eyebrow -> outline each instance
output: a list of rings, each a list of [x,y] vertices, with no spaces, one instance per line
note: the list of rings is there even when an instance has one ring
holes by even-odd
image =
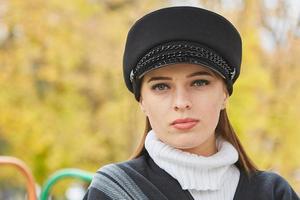
[[[199,71],[194,73],[193,73],[186,76],[188,78],[196,76],[202,76],[200,75],[204,76],[202,75],[210,76],[214,76],[210,73],[205,71]],[[172,78],[168,77],[160,76],[156,76],[158,77],[152,77],[147,81],[148,83],[152,81],[165,80],[172,80]]]
[[[147,81],[148,83],[152,81],[163,80],[172,80],[172,78],[159,76],[160,77],[152,77]]]
[[[212,73],[210,73],[206,71],[199,71],[194,73],[193,73],[187,76],[189,78],[195,76],[207,75],[208,76],[213,76]]]

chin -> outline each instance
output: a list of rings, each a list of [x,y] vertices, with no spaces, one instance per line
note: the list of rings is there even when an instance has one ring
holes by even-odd
[[[168,144],[174,148],[183,150],[192,149],[200,146],[201,144],[201,142],[199,142],[195,143],[195,140],[189,140],[187,141],[183,139],[182,138],[181,140],[174,142],[170,144]]]

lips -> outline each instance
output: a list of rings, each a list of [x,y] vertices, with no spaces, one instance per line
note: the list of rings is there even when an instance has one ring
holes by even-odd
[[[199,120],[191,118],[185,118],[183,119],[177,119],[171,123],[171,126],[177,129],[182,130],[187,130],[191,129],[195,126],[196,126],[199,121]]]

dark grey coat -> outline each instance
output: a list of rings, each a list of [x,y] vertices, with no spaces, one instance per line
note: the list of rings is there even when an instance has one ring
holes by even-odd
[[[155,164],[148,154],[146,154],[136,159],[121,163],[108,165],[100,169],[96,174],[83,200],[147,200],[145,199],[154,200],[194,200],[188,190],[183,190],[178,182],[166,172]],[[240,179],[235,193],[234,200],[299,200],[299,198],[285,179],[275,173],[267,172],[258,172],[249,177],[247,176],[245,172],[241,171],[240,175]]]

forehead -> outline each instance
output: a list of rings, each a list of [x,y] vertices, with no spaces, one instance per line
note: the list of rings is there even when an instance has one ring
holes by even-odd
[[[179,63],[177,64],[173,64],[156,69],[150,71],[146,73],[144,77],[163,76],[184,75],[183,76],[191,74],[197,72],[206,72],[207,74],[217,78],[219,77],[217,74],[208,68],[207,67],[196,64],[189,64],[183,63]]]

